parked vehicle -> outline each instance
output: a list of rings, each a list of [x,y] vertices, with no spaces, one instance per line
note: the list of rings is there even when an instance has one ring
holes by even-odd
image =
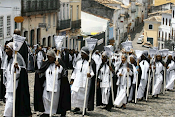
[[[153,46],[150,42],[146,42],[141,46],[143,47],[152,48]]]
[[[142,38],[138,38],[137,43],[138,44],[142,44],[143,43],[143,39]]]

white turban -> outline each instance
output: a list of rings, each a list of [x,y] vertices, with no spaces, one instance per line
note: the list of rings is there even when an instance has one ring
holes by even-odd
[[[13,42],[9,42],[7,45],[13,52]]]
[[[47,52],[47,55],[52,57],[55,58],[56,58],[56,55],[54,50],[53,49],[49,49]]]

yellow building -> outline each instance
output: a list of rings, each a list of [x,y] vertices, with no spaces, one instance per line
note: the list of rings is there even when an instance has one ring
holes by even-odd
[[[143,45],[145,42],[150,42],[153,46],[154,47],[158,47],[158,39],[159,27],[161,24],[161,22],[162,16],[153,16],[149,18],[144,20],[144,41]]]
[[[157,6],[169,3],[175,3],[175,0],[153,0],[153,5],[156,6]]]
[[[22,11],[21,11],[23,18],[24,16],[24,21],[22,24],[22,35],[26,37],[28,42],[31,46],[39,43],[44,46],[54,46],[54,35],[56,35],[57,17],[57,13],[59,10],[60,4],[60,0],[44,1],[35,0],[37,1],[29,0],[27,1],[23,1],[22,6]]]

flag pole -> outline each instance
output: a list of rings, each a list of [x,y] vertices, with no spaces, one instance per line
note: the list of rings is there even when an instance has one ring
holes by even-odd
[[[12,80],[14,80],[13,93],[13,117],[15,117],[15,107],[16,103],[15,105],[16,97],[16,69],[15,67],[14,75],[14,79]],[[17,51],[15,51],[15,63],[17,63]]]

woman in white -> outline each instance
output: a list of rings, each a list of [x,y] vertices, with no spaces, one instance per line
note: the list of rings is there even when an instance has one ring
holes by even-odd
[[[127,89],[127,72],[129,72],[129,75],[132,75],[132,73],[130,69],[128,67],[127,63],[126,59],[127,61],[127,56],[125,55],[123,55],[121,56],[122,62],[117,73],[118,79],[117,84],[118,86],[116,100],[115,98],[114,104],[115,106],[120,107],[122,106],[125,110],[126,107],[127,99],[126,95]],[[130,87],[131,83],[130,78],[129,76],[129,80],[128,84],[129,82],[128,86]]]
[[[154,85],[152,95],[155,96],[155,94],[157,98],[159,93],[160,93],[163,80],[163,72],[164,64],[162,60],[162,57],[160,53],[157,53],[155,62],[155,66],[153,67],[155,70]]]
[[[173,61],[171,53],[168,57],[167,64],[166,62],[167,68],[167,70],[166,74],[167,72],[166,76],[167,74],[166,79],[166,89],[168,90],[172,90],[174,85],[175,75],[175,70],[174,72],[175,66],[174,61]]]

